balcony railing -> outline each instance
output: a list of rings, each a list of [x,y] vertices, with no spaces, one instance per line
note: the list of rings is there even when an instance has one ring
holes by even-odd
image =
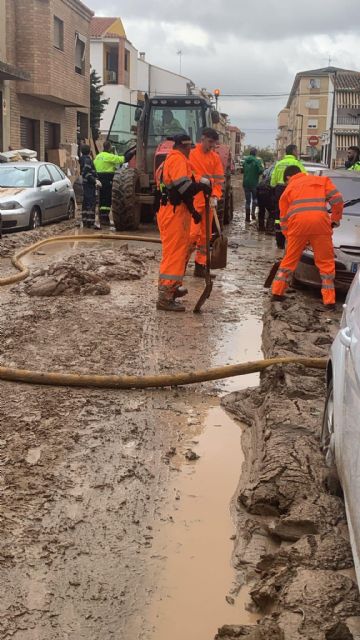
[[[116,71],[109,70],[105,70],[104,84],[118,84],[118,75]]]
[[[339,125],[345,125],[354,127],[358,127],[360,124],[360,117],[348,115],[339,115],[338,114],[336,123]]]

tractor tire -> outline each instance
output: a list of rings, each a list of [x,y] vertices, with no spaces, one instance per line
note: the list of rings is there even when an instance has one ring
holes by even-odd
[[[133,168],[124,168],[115,174],[113,179],[112,194],[112,212],[115,227],[117,231],[132,230],[137,230],[140,224],[141,206],[137,197],[139,190],[139,178],[138,171]]]

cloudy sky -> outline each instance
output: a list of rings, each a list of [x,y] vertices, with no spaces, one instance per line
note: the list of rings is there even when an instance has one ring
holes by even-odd
[[[223,94],[235,94],[239,97],[221,97],[220,109],[229,114],[231,121],[246,132],[246,144],[273,145],[276,133],[276,115],[284,105],[296,71],[327,66],[331,56],[331,65],[360,71],[360,3],[356,0],[302,0],[298,3],[286,0],[82,0],[98,14],[122,18],[128,38],[138,50],[145,51],[148,62],[179,72],[179,58],[177,51],[182,50],[182,73],[193,80],[198,86],[212,90],[218,87]],[[276,94],[276,97],[252,97],[245,94]]]

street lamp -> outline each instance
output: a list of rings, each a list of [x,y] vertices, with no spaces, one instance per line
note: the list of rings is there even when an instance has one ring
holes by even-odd
[[[303,118],[304,118],[303,114],[299,114],[299,113],[295,116],[301,118],[300,138],[299,151],[299,158],[301,158],[302,147],[302,143],[303,125]]]

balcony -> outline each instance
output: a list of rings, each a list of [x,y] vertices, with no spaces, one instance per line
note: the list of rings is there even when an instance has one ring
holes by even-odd
[[[117,71],[111,70],[106,69],[104,73],[104,84],[118,84],[118,75]]]

